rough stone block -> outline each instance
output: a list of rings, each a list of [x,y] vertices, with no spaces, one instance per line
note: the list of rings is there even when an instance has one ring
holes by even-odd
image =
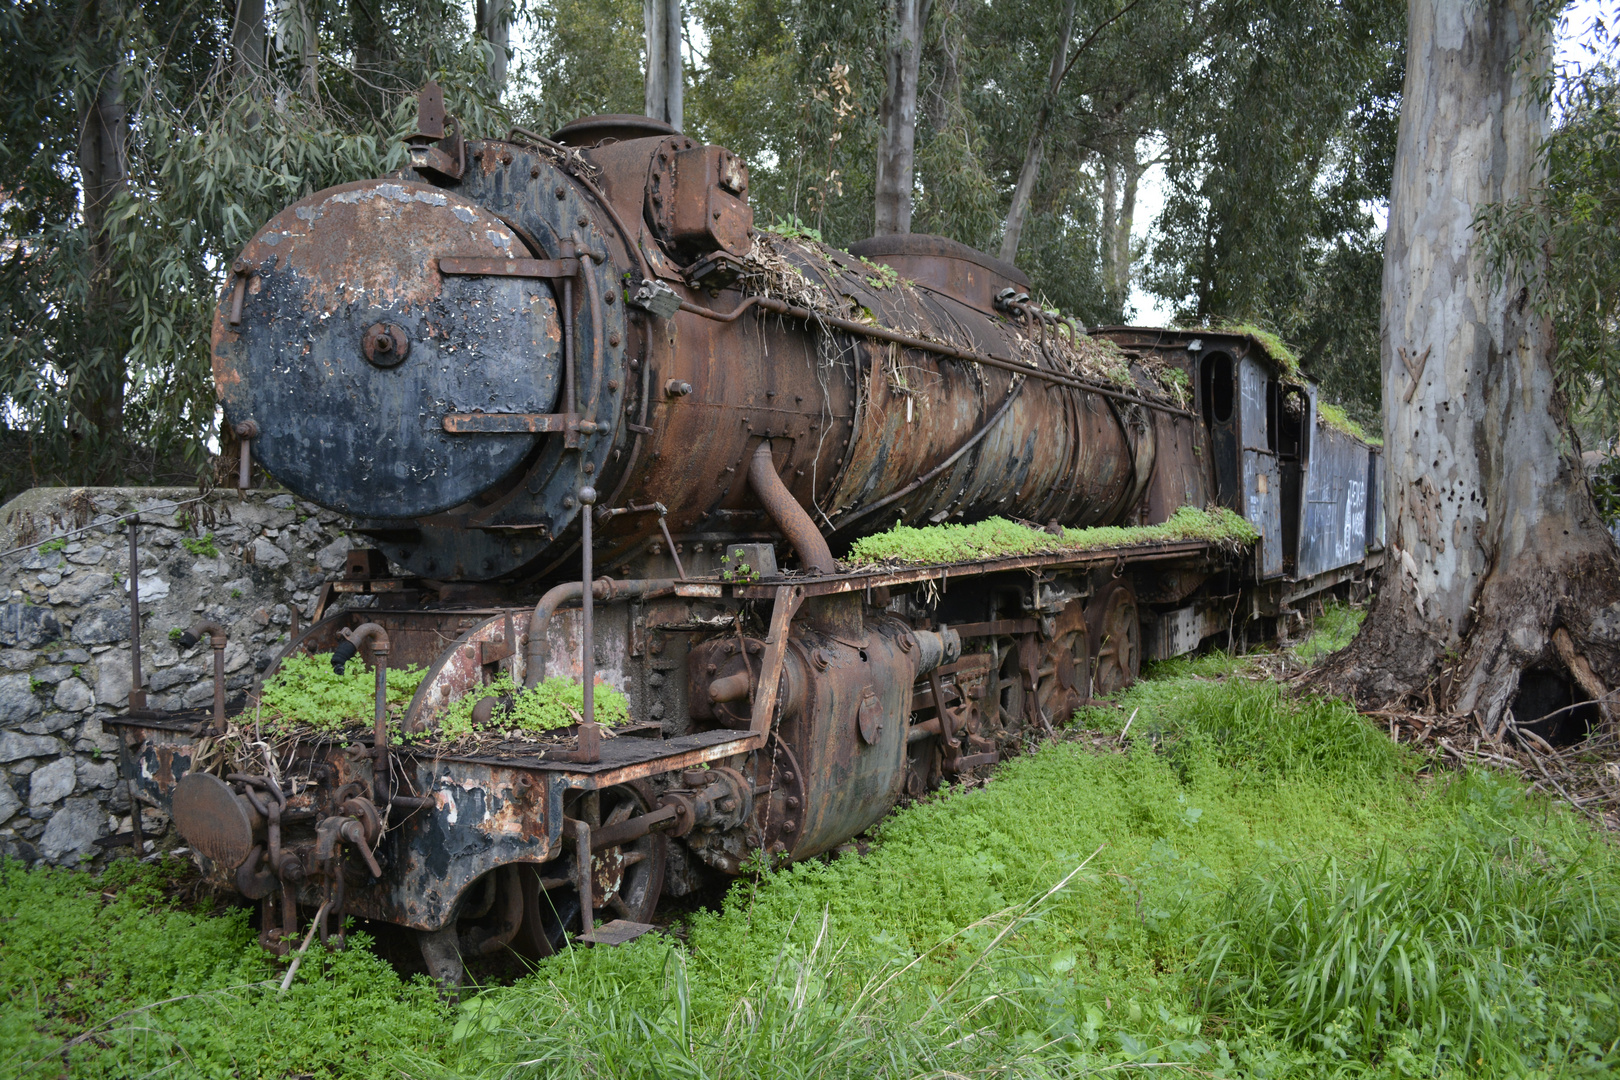
[[[156,569],[148,570],[143,569],[138,582],[138,595],[142,603],[159,600],[168,596],[171,591],[171,583],[160,575],[160,571]]]
[[[36,668],[29,672],[30,677],[35,683],[54,686],[74,674],[72,666],[63,664],[51,664]]]
[[[79,677],[64,679],[57,688],[52,702],[59,708],[67,712],[81,712],[94,704],[94,698],[88,685]]]
[[[61,638],[62,632],[60,623],[49,609],[33,604],[9,603],[0,608],[0,644],[30,648],[37,648]]]
[[[0,725],[15,726],[39,716],[42,711],[42,705],[34,693],[30,676],[25,673],[0,677]]]
[[[98,572],[86,572],[77,574],[50,590],[49,599],[52,604],[82,605],[108,594],[113,591],[111,575]]]
[[[124,650],[110,650],[96,659],[93,668],[94,690],[96,702],[102,705],[122,706],[127,702],[131,684],[131,666],[129,654]]]
[[[29,721],[21,726],[20,730],[24,732],[39,735],[60,732],[78,723],[81,717],[71,713],[53,712],[46,714],[38,720]]]
[[[4,824],[12,818],[22,806],[22,801],[9,784],[0,784],[0,824]]]
[[[111,790],[118,781],[118,770],[116,762],[109,760],[80,760],[76,764],[77,783],[82,791]]]
[[[130,624],[128,609],[113,609],[97,608],[83,612],[74,623],[71,638],[76,643],[87,646],[114,643],[127,640]]]
[[[254,564],[269,570],[278,569],[288,564],[289,558],[287,554],[270,540],[264,537],[260,537],[253,542],[251,549]]]
[[[118,754],[119,740],[117,735],[104,729],[99,718],[94,717],[84,722],[79,739],[74,742],[74,751],[81,753],[112,755]]]
[[[206,673],[204,665],[188,663],[174,666],[154,672],[149,679],[149,688],[155,692],[163,692],[181,684],[192,682]]]
[[[62,753],[62,744],[48,735],[24,735],[18,732],[0,732],[0,761],[20,761],[24,758],[44,758]]]
[[[39,852],[47,862],[75,865],[92,852],[95,840],[106,831],[106,816],[95,798],[70,798],[50,819],[39,838]]]
[[[30,777],[29,802],[30,808],[46,807],[74,793],[77,778],[75,760],[71,757],[62,757],[36,769]]]
[[[347,538],[340,537],[319,550],[316,554],[316,560],[321,569],[331,573],[340,570],[344,567],[351,544]]]
[[[38,660],[40,654],[31,650],[13,649],[0,650],[0,668],[15,671],[26,671],[33,667]]]

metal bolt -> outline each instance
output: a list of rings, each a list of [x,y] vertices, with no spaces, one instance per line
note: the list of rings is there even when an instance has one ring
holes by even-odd
[[[616,333],[609,333],[608,342],[610,346],[617,346],[620,341],[620,336]]]
[[[541,171],[539,165],[531,166],[530,173],[531,179],[539,177]]]
[[[788,820],[782,824],[782,830],[787,833],[792,833],[796,831],[797,827],[796,821]]]
[[[554,189],[554,196],[560,200],[566,197],[566,191],[563,185],[557,185]]]
[[[685,396],[691,393],[694,387],[688,382],[675,379],[666,380],[665,387],[666,396],[677,397]]]

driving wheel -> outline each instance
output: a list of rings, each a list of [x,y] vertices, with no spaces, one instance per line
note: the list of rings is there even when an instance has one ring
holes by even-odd
[[[1084,602],[1078,600],[1068,603],[1056,618],[1051,638],[1040,645],[1035,676],[1036,702],[1049,723],[1056,727],[1068,722],[1089,696],[1089,630]]]
[[[1114,580],[1103,588],[1086,610],[1086,618],[1095,647],[1092,683],[1096,696],[1109,696],[1135,683],[1140,671],[1141,643],[1140,616],[1133,587],[1125,580]]]
[[[666,838],[660,833],[652,833],[632,842],[595,851],[591,858],[591,892],[593,921],[620,919],[650,923],[662,890],[667,856]],[[523,921],[511,945],[519,954],[534,960],[549,956],[561,949],[569,936],[582,932],[580,893],[574,876],[576,863],[572,849],[566,846],[560,857],[540,866],[522,866]],[[653,801],[641,784],[625,784],[599,792],[584,792],[565,808],[565,816],[587,822],[593,830],[650,812]]]

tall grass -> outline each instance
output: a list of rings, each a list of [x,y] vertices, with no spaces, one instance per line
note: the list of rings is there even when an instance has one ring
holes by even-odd
[[[1209,1008],[1271,1029],[1287,1041],[1331,1058],[1389,1062],[1401,1070],[1427,1074],[1452,1068],[1514,1076],[1546,1068],[1596,1074],[1620,1066],[1620,883],[1608,854],[1590,850],[1565,861],[1520,841],[1498,848],[1461,839],[1402,858],[1384,848],[1371,858],[1346,864],[1335,857],[1249,876],[1227,894],[1218,922],[1204,934],[1194,968],[1207,987]]]

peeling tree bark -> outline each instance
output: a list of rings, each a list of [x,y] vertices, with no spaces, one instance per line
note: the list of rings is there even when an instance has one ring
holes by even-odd
[[[683,20],[680,0],[643,0],[643,8],[647,56],[644,104],[644,115],[667,122],[678,131],[683,128],[683,73],[682,42]]]
[[[1591,685],[1620,685],[1620,554],[1597,518],[1554,377],[1551,327],[1533,314],[1521,283],[1492,286],[1482,239],[1472,224],[1482,206],[1525,195],[1537,180],[1536,150],[1548,132],[1548,115],[1528,81],[1548,64],[1550,42],[1531,20],[1534,0],[1410,0],[1407,64],[1385,257],[1382,345],[1389,543],[1380,590],[1358,639],[1322,669],[1318,682],[1375,704],[1415,700],[1475,718],[1488,738],[1501,730],[1525,670],[1547,667]],[[1561,630],[1569,647],[1554,646]]]
[[[918,84],[923,28],[928,20],[929,0],[894,0],[894,22],[885,52],[886,66],[886,86],[880,118],[880,135],[875,182],[875,235],[909,234],[912,217]]]

